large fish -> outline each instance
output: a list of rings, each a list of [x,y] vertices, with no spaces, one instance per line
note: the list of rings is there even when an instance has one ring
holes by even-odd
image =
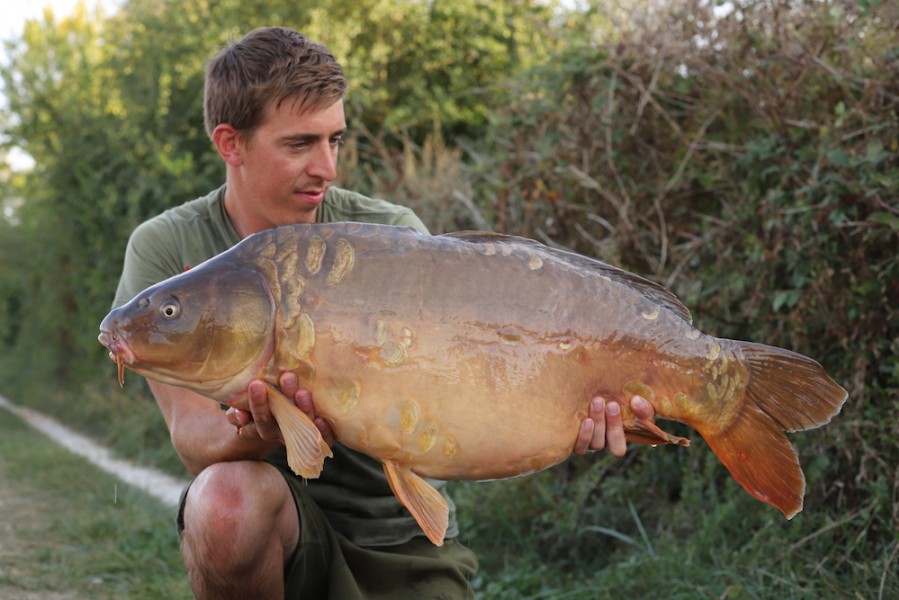
[[[435,544],[443,543],[448,511],[442,496],[422,478],[465,480],[505,478],[534,472],[561,462],[571,454],[591,397],[596,394],[621,402],[628,439],[650,444],[689,443],[633,416],[626,400],[638,393],[650,401],[659,417],[681,421],[699,432],[735,478],[751,495],[780,509],[789,519],[802,509],[805,482],[796,453],[784,433],[827,424],[848,396],[814,360],[780,348],[712,337],[692,327],[690,312],[663,287],[610,265],[524,239],[480,232],[425,236],[410,228],[343,223],[281,227],[254,234],[220,256],[147,289],[103,319],[99,338],[118,365],[120,382],[125,367],[154,380],[185,387],[229,405],[245,408],[247,383],[258,377],[268,382],[270,405],[284,435],[291,468],[301,477],[317,478],[330,451],[315,425],[276,389],[279,373],[290,369],[312,393],[316,410],[330,425],[340,443],[381,460],[392,489]]]

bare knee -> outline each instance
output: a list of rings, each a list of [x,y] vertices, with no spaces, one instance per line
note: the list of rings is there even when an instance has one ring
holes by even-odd
[[[197,585],[204,589],[224,588],[234,591],[239,582],[264,587],[283,584],[283,563],[293,552],[299,536],[299,522],[288,486],[278,471],[268,463],[246,461],[215,464],[203,471],[193,482],[187,496],[184,510],[183,555],[196,591]],[[254,581],[261,577],[268,581]]]

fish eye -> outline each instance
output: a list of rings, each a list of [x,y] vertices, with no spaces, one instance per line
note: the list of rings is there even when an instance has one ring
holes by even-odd
[[[176,298],[169,298],[161,303],[159,310],[161,316],[167,320],[171,320],[180,316],[181,309],[180,304]]]

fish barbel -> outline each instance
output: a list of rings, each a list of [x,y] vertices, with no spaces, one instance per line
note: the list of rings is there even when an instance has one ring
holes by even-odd
[[[328,422],[340,443],[380,460],[392,489],[435,544],[442,544],[447,524],[447,503],[423,477],[450,480],[497,479],[533,473],[569,457],[593,395],[620,402],[628,440],[652,444],[689,443],[633,416],[627,400],[636,393],[648,399],[659,417],[682,422],[699,432],[733,476],[751,495],[780,509],[790,519],[802,509],[805,482],[796,453],[784,433],[827,424],[848,396],[814,360],[784,349],[708,336],[692,326],[690,312],[664,287],[601,262],[525,239],[481,232],[426,236],[410,228],[351,223],[283,226],[261,232],[200,265],[149,288],[102,320],[100,339],[118,365],[162,382],[182,386],[238,408],[246,407],[247,385],[255,378],[267,381],[270,406],[284,436],[291,468],[301,477],[317,478],[330,451],[315,425],[276,388],[280,372],[293,371],[313,396],[316,412]]]

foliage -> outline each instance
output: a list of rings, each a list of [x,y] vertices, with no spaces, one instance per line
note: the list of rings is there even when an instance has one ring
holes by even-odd
[[[858,11],[850,3],[739,3],[729,15],[716,20],[700,2],[671,2],[661,13],[633,14],[613,44],[581,39],[515,80],[507,109],[497,112],[486,150],[480,148],[476,200],[497,228],[596,255],[658,278],[684,298],[704,331],[788,347],[819,359],[850,391],[850,400],[832,427],[796,436],[809,479],[805,525],[777,536],[803,549],[809,558],[839,555],[821,588],[800,583],[775,592],[772,583],[739,592],[755,597],[852,595],[853,585],[873,591],[895,568],[896,500],[899,496],[897,382],[899,205],[896,198],[899,138],[898,38],[885,6]],[[657,456],[643,464],[641,455],[632,486],[617,483],[596,497],[597,506],[621,505],[622,495],[653,517],[662,501],[686,505],[683,489],[660,499],[658,482],[671,464]],[[698,477],[702,504],[724,511],[743,494],[711,471],[696,469],[693,451],[680,485]],[[680,510],[675,521],[700,548],[703,522],[693,522]],[[578,540],[553,541],[536,534],[527,536],[521,546],[574,547]],[[717,581],[711,591],[687,586],[681,594],[731,594],[730,581]],[[654,572],[667,559],[644,551],[629,555]],[[614,529],[633,520],[619,507],[618,514],[602,515],[601,527]],[[866,534],[867,550],[860,549],[858,529],[840,530],[827,522],[851,521]],[[764,540],[743,537],[761,555],[771,554]],[[611,581],[638,596],[648,591],[613,577]],[[664,537],[668,525],[652,522],[650,538]],[[740,567],[690,558],[710,570]],[[571,569],[585,553],[583,547],[562,562]],[[804,581],[800,572],[782,572],[783,581]],[[772,527],[772,521],[760,516],[749,528]],[[499,556],[529,556],[515,545]],[[579,529],[554,528],[552,537]],[[484,498],[475,494],[473,505],[484,505]],[[873,568],[869,552],[881,558]],[[563,487],[566,497],[578,483]],[[523,484],[531,498],[541,496]]]
[[[419,139],[437,123],[450,135],[476,134],[487,119],[502,76],[522,65],[532,64],[545,55],[549,28],[547,22],[552,13],[551,4],[525,0],[510,2],[460,0],[453,2],[422,2],[403,0],[342,0],[322,4],[314,11],[307,30],[312,37],[322,40],[344,63],[353,83],[351,95],[353,113],[367,131],[396,133],[406,129]]]
[[[11,46],[11,63],[1,69],[10,110],[1,134],[36,158],[31,172],[0,171],[0,382],[4,392],[52,411],[133,453],[166,445],[165,433],[146,396],[128,399],[91,379],[113,377],[94,335],[115,287],[127,233],[144,218],[218,185],[223,171],[202,129],[202,65],[211,52],[251,27],[275,22],[293,26],[328,44],[344,65],[353,84],[348,102],[352,134],[342,152],[341,182],[413,206],[436,231],[486,227],[531,237],[612,262],[661,281],[689,305],[700,328],[712,334],[785,346],[817,358],[850,391],[850,400],[830,427],[794,436],[808,479],[806,511],[789,524],[734,484],[698,437],[691,449],[639,449],[623,460],[573,460],[547,473],[511,482],[455,486],[465,539],[482,557],[478,588],[487,598],[615,596],[731,597],[888,597],[899,592],[897,526],[899,499],[899,254],[899,42],[892,3],[753,1],[749,2],[583,3],[567,12],[539,1],[326,0],[313,6],[285,1],[132,0],[109,18],[82,9],[67,19],[32,22]],[[174,467],[173,455],[148,451],[144,459]]]

